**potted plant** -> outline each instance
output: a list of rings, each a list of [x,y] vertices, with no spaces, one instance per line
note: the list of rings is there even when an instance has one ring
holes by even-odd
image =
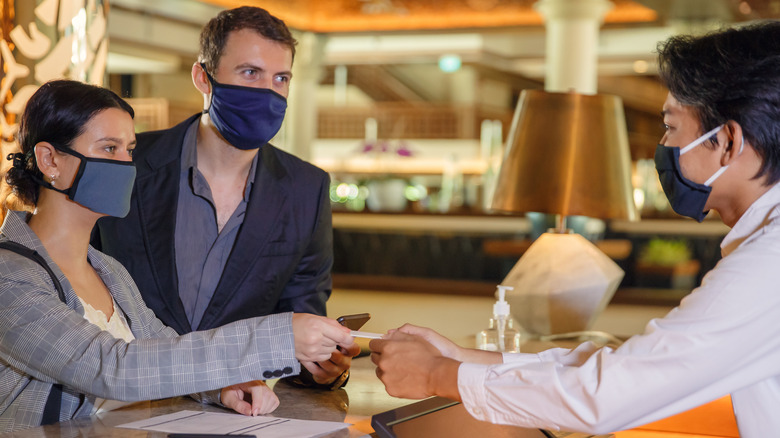
[[[653,238],[644,246],[640,252],[636,266],[637,281],[640,285],[652,287],[660,287],[676,289],[691,289],[695,286],[700,267],[699,261],[692,258],[692,253],[687,243],[680,239],[671,239]]]

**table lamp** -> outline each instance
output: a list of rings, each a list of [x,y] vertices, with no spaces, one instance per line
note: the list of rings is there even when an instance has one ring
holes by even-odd
[[[624,275],[623,270],[591,242],[565,227],[565,216],[580,215],[604,219],[637,219],[630,179],[630,156],[622,101],[617,96],[546,92],[538,90],[523,90],[517,104],[491,206],[492,210],[508,212],[538,212],[557,215],[557,226],[540,236],[521,257],[501,284],[514,287],[505,299],[511,304],[512,315],[526,333],[538,336],[588,330],[610,300]]]

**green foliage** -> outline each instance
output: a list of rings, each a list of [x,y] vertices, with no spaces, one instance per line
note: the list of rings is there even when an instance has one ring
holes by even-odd
[[[639,257],[639,261],[644,263],[657,265],[670,266],[690,260],[692,256],[691,251],[686,241],[679,239],[673,240],[669,239],[653,238],[647,243],[641,251]]]

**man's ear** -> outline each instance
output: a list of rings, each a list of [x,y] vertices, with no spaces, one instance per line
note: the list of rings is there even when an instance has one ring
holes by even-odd
[[[209,81],[206,73],[199,62],[195,62],[192,67],[191,74],[193,83],[198,90],[207,97],[211,90],[211,85]]]
[[[60,171],[59,166],[59,156],[55,148],[48,142],[39,142],[34,146],[34,151],[36,158],[37,167],[45,177],[56,179],[59,175]]]
[[[723,148],[723,152],[721,160],[721,165],[724,166],[729,164],[738,157],[744,148],[744,138],[741,126],[737,122],[730,120],[725,125],[723,130],[727,136],[727,143],[725,148]]]

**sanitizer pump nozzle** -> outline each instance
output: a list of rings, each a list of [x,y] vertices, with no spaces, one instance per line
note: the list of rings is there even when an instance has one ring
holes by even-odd
[[[520,332],[512,327],[512,320],[510,316],[510,307],[508,303],[505,299],[506,291],[514,289],[509,286],[499,285],[497,288],[498,299],[493,307],[493,317],[490,321],[490,325],[488,329],[481,332],[477,335],[477,347],[484,350],[507,352],[520,352]]]
[[[510,286],[498,285],[497,288],[498,299],[493,307],[494,318],[500,317],[504,317],[509,318],[510,311],[510,307],[505,298],[507,290],[511,291],[514,288]]]

